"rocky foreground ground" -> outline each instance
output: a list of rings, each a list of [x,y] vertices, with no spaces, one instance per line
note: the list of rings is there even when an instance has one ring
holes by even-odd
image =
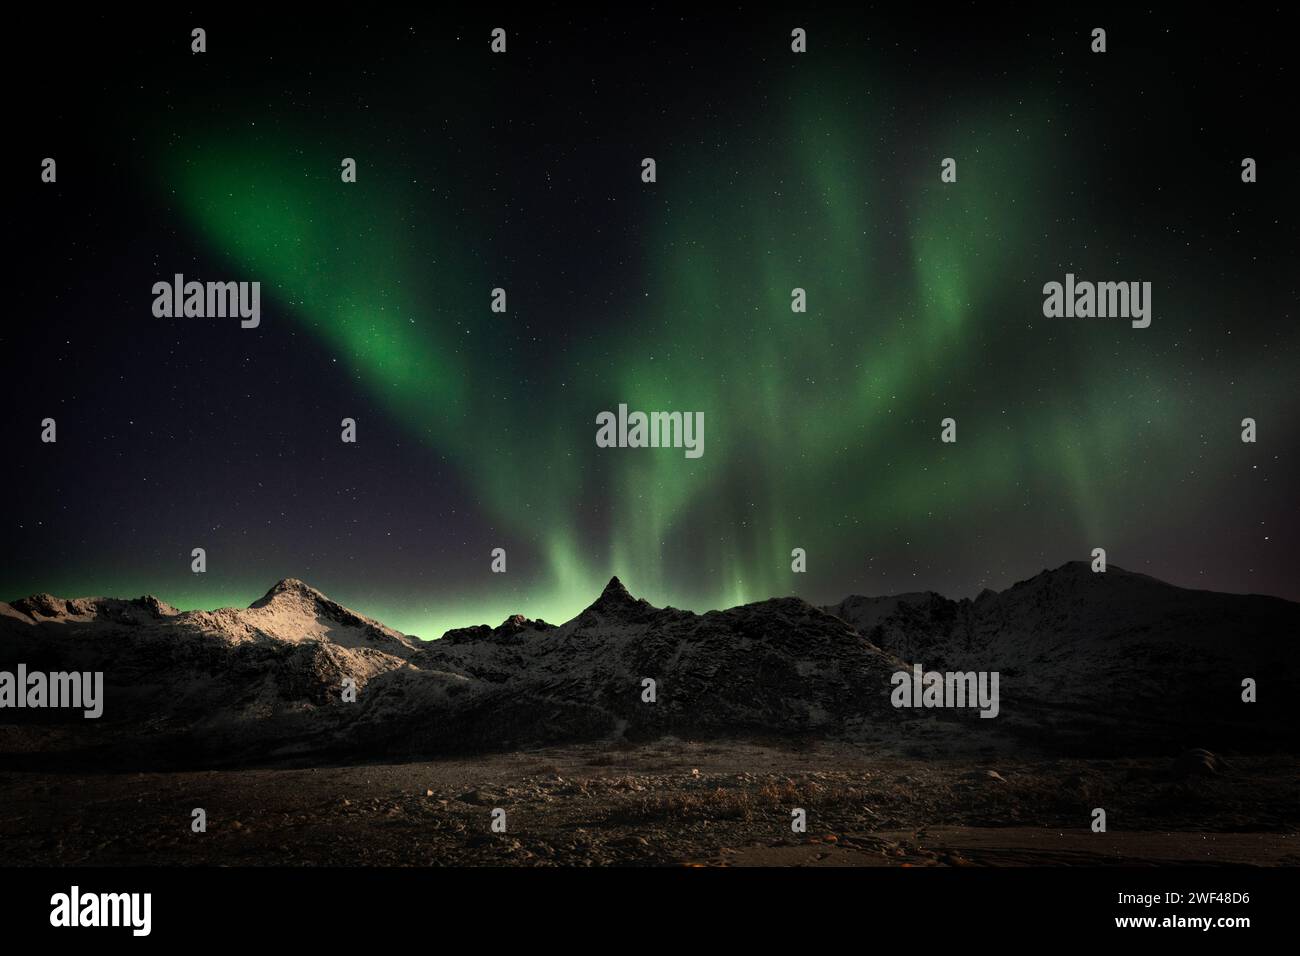
[[[1293,790],[1300,763],[1295,757],[1236,756],[1209,766],[1179,764],[1170,758],[1097,760],[987,758],[924,759],[840,745],[772,746],[755,743],[692,743],[666,739],[640,746],[583,745],[447,761],[376,765],[157,773],[62,774],[11,772],[0,774],[0,865],[80,864],[256,865],[939,865],[1234,863],[1300,865],[1300,815]],[[1088,825],[1097,806],[1107,811],[1108,833],[1093,833]],[[192,809],[207,810],[207,833],[191,832]],[[791,832],[791,810],[807,810],[807,832]],[[506,833],[491,832],[493,809],[506,812]]]

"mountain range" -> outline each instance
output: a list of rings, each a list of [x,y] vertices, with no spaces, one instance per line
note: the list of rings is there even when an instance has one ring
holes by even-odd
[[[515,615],[499,625],[452,629],[434,642],[409,637],[337,603],[298,579],[284,579],[246,609],[183,612],[153,597],[64,599],[42,594],[0,604],[0,669],[104,672],[104,717],[88,721],[65,711],[0,711],[0,753],[24,765],[226,765],[387,759],[491,751],[583,740],[626,742],[662,737],[849,741],[908,752],[1025,750],[1062,755],[1172,754],[1192,745],[1229,751],[1293,750],[1300,604],[1276,598],[1183,589],[1112,566],[1097,575],[1081,561],[1041,573],[1002,591],[956,601],[931,592],[848,599],[820,608],[797,598],[778,598],[706,614],[654,606],[632,596],[616,577],[581,614],[559,626]],[[916,663],[928,671],[998,671],[1001,699],[998,719],[983,720],[974,709],[895,709],[890,677]],[[1242,702],[1242,680],[1258,683],[1258,703]],[[356,682],[356,702],[343,700],[346,679]]]

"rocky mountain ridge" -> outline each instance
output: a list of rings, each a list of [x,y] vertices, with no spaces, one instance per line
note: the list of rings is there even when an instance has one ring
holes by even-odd
[[[65,600],[42,594],[0,605],[0,669],[103,670],[107,700],[102,721],[75,721],[62,711],[0,711],[0,749],[38,761],[110,751],[125,762],[174,761],[200,763],[396,757],[501,749],[582,739],[618,741],[669,735],[696,739],[735,736],[846,740],[904,749],[1034,747],[1051,752],[1102,752],[1205,744],[1265,748],[1291,744],[1288,701],[1297,688],[1296,634],[1300,632],[1300,605],[1272,598],[1189,591],[1116,568],[1095,576],[1085,564],[1067,564],[1006,589],[956,601],[931,593],[851,598],[821,609],[797,598],[779,598],[706,614],[651,606],[613,578],[591,606],[560,626],[515,615],[498,625],[454,629],[437,641],[418,641],[338,604],[300,580],[286,578],[247,608],[182,612],[154,598]],[[891,677],[915,663],[928,670],[999,671],[1002,701],[998,720],[980,720],[975,710],[894,708]],[[1242,703],[1241,680],[1250,676],[1261,684],[1260,703]],[[348,679],[356,684],[356,702],[343,700]]]

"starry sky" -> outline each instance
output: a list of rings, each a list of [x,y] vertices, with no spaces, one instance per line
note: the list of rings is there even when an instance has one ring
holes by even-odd
[[[421,637],[519,612],[560,622],[590,603],[613,573],[652,603],[704,610],[789,594],[828,604],[845,596],[931,589],[956,597],[999,588],[1104,547],[1111,563],[1188,587],[1300,597],[1295,453],[1299,445],[1295,144],[1278,103],[1294,100],[1294,74],[1278,14],[1261,12],[1248,24],[1202,23],[1146,12],[1041,15],[1001,25],[980,14],[734,13],[714,18],[660,9],[576,19],[556,9],[535,14],[300,22],[180,16],[138,22],[116,15],[17,30],[49,82],[26,88],[13,109],[10,319],[0,330],[6,398],[1,597],[154,594],[182,608],[248,604],[282,577],[300,577],[345,604]],[[1044,319],[1042,285],[1070,273],[1092,280],[1151,281],[1154,319],[1144,331],[1121,319]],[[242,330],[236,318],[155,318],[151,286],[178,273],[191,280],[261,281],[261,327]],[[622,403],[635,410],[704,412],[706,452],[596,447],[596,414]],[[1092,27],[1108,28],[1108,52],[1090,53]],[[57,158],[58,182],[39,182],[42,157]],[[192,27],[208,30],[208,52],[190,53]],[[790,52],[794,26],[808,30],[808,54]],[[40,443],[42,418],[57,419],[58,443]],[[190,573],[191,548],[206,548],[208,572]],[[1244,156],[1258,160],[1259,182],[1240,182]],[[507,53],[489,52],[494,26],[507,29]],[[342,418],[357,420],[358,443],[340,442]],[[1258,443],[1239,440],[1245,416],[1258,420]],[[342,158],[357,159],[357,183],[340,182]],[[957,420],[957,443],[939,441],[943,418]],[[943,158],[957,160],[957,183],[940,182]],[[807,290],[807,313],[790,311],[793,288]],[[807,550],[807,573],[790,571],[794,547]],[[657,182],[641,182],[642,158],[656,159]],[[496,547],[507,550],[507,573],[490,571]],[[506,314],[489,308],[496,287],[507,290]]]

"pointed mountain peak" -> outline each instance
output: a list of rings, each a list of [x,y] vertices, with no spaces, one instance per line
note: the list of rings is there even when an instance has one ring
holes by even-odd
[[[602,592],[600,596],[599,600],[616,600],[631,601],[635,600],[625,586],[617,576],[612,576]]]
[[[629,612],[640,613],[654,609],[643,599],[636,598],[630,593],[617,576],[613,576],[598,598],[584,613],[594,612],[602,616],[615,615],[624,615]]]
[[[320,640],[346,647],[365,646],[404,656],[415,648],[411,638],[337,602],[300,579],[287,578],[280,581],[261,598],[249,605],[247,612],[235,612],[237,619],[245,621],[260,633],[282,641]]]
[[[249,605],[250,608],[259,608],[267,606],[279,598],[296,597],[302,599],[328,601],[324,594],[297,578],[286,578],[281,580],[276,584],[260,599]]]

